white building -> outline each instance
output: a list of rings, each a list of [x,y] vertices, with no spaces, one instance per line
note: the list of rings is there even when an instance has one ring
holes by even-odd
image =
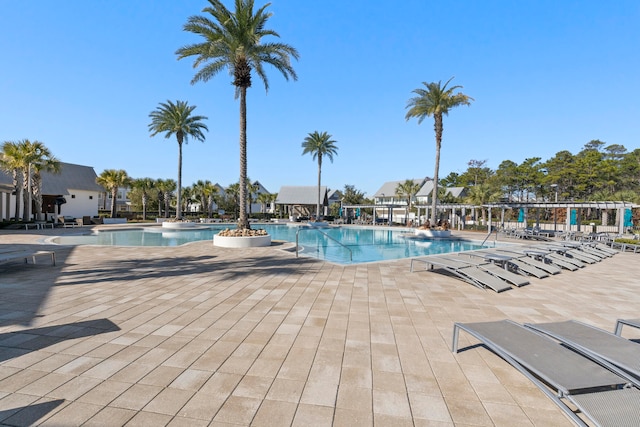
[[[49,221],[56,216],[71,216],[75,218],[81,218],[85,216],[98,216],[99,196],[103,189],[96,182],[97,175],[92,167],[60,162],[60,172],[56,174],[42,171],[43,212]],[[5,172],[0,172],[0,219],[7,220],[15,216],[15,197],[12,176]],[[33,204],[31,211],[35,211]],[[20,211],[22,217],[22,205]]]

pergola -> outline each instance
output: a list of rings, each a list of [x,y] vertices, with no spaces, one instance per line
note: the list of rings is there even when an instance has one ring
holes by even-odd
[[[456,219],[455,210],[461,210],[463,218],[466,214],[466,209],[473,210],[480,207],[488,208],[488,223],[491,224],[492,220],[492,216],[491,208],[501,209],[501,215],[500,222],[504,224],[504,214],[507,209],[524,209],[526,223],[527,213],[528,209],[536,208],[547,209],[567,209],[566,222],[567,227],[569,229],[571,217],[570,211],[573,209],[578,209],[577,220],[577,229],[580,230],[580,210],[586,208],[608,210],[617,210],[618,228],[620,234],[624,233],[624,210],[639,206],[630,202],[620,201],[599,201],[597,202],[506,202],[486,204],[479,206],[471,204],[458,204],[454,203],[446,204],[438,204],[436,208],[438,210],[451,212],[450,219],[452,228],[456,226]],[[387,211],[388,224],[392,223],[394,209],[406,209],[407,205],[401,204],[356,204],[352,205],[342,205],[343,210],[354,209],[371,208],[373,211],[373,218],[374,224],[376,219],[376,209],[382,209]],[[421,209],[425,209],[425,213],[428,217],[430,205],[414,205],[417,210],[417,215],[419,218]]]
[[[577,230],[580,231],[581,222],[580,221],[581,216],[580,211],[585,208],[590,209],[613,210],[617,210],[617,223],[619,235],[624,233],[624,210],[639,206],[633,203],[622,201],[606,201],[584,202],[570,202],[511,202],[488,204],[482,206],[489,208],[497,208],[501,209],[501,223],[504,223],[504,214],[506,209],[524,209],[525,219],[525,223],[527,216],[527,210],[531,208],[554,209],[567,209],[566,222],[567,229],[570,227],[571,216],[570,212],[572,208],[578,210],[576,217],[577,223]],[[491,209],[489,209],[489,223],[491,223]]]
[[[376,210],[379,209],[386,210],[386,217],[388,220],[388,224],[391,225],[393,218],[394,209],[406,209],[409,207],[404,204],[355,204],[353,205],[343,205],[341,206],[343,210],[369,208],[373,210],[373,221],[375,224],[376,218]],[[438,204],[437,209],[440,210],[450,210],[453,212],[461,208],[463,216],[466,215],[466,209],[474,210],[477,206],[469,204]],[[426,215],[432,206],[422,205],[413,205],[413,207],[417,208],[417,217],[420,217],[421,209],[425,209]],[[452,222],[450,224],[452,228],[456,225],[455,220],[456,217],[453,213],[450,217]]]

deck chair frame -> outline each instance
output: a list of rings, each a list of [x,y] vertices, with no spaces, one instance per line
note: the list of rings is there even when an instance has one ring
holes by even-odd
[[[570,321],[535,324],[525,323],[524,326],[544,334],[556,340],[617,373],[631,383],[640,388],[640,367],[631,365],[637,364],[636,352],[640,352],[640,345],[632,342],[615,334],[575,320]],[[588,346],[589,338],[607,343],[604,351]],[[622,349],[622,355],[612,354]],[[634,361],[628,359],[631,354]]]
[[[636,425],[640,420],[640,390],[629,385],[626,379],[593,361],[578,354],[545,336],[533,330],[508,320],[495,322],[475,323],[454,323],[452,351],[458,352],[459,331],[463,330],[480,341],[483,345],[506,361],[526,377],[548,397],[575,423],[580,426],[589,425],[566,403],[569,402],[596,425],[619,425],[617,421],[622,420],[625,425]],[[535,366],[537,358],[527,361],[515,343],[510,343],[511,348],[505,348],[483,333],[481,325],[492,327],[517,329],[518,335],[522,329],[523,340],[534,341],[536,345],[544,347],[546,351],[558,351],[560,357],[566,358],[575,371],[563,380],[569,382],[564,385],[562,379],[557,381],[550,377],[551,373],[546,371],[545,365]],[[500,339],[502,331],[495,331],[494,338]],[[575,390],[566,390],[570,387],[582,387]],[[573,363],[580,360],[580,367]],[[579,375],[580,371],[585,371],[585,375]],[[588,387],[591,380],[593,387]],[[573,380],[569,380],[573,374]]]
[[[640,329],[640,319],[617,319],[614,334],[620,336],[621,336],[622,328],[626,325],[631,327],[638,328]]]
[[[433,270],[434,268],[440,268],[481,289],[489,288],[497,292],[501,292],[511,289],[510,285],[501,279],[471,264],[462,262],[461,260],[449,259],[444,257],[431,256],[422,258],[411,258],[410,271],[414,272],[414,262],[424,262],[426,270]]]

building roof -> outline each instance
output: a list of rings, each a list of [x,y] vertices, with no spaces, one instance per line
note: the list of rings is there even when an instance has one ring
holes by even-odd
[[[96,183],[97,175],[92,167],[68,163],[60,162],[60,172],[56,174],[48,172],[42,172],[42,191],[44,195],[62,195],[69,194],[74,190],[80,190],[102,192],[105,190]],[[0,188],[9,188],[13,191],[13,180],[11,174],[0,171]]]
[[[47,172],[42,173],[43,194],[52,195],[59,195],[69,194],[74,190],[78,190],[102,192],[106,190],[95,182],[97,177],[93,167],[61,162],[60,163],[60,172],[56,174]]]
[[[424,183],[420,189],[416,194],[416,197],[429,197],[432,195],[433,187],[433,180],[429,179],[424,182]]]
[[[255,194],[261,194],[263,193],[270,194],[270,193],[260,182],[256,180],[253,184],[254,186],[255,184],[258,188]]]
[[[275,203],[279,204],[296,205],[313,205],[317,204],[318,190],[318,186],[282,186],[279,192]],[[327,194],[327,186],[321,186],[320,190],[323,197],[323,201],[326,202]]]
[[[447,193],[450,193],[452,196],[457,198],[465,195],[466,191],[466,187],[447,187]]]
[[[0,190],[7,192],[12,192],[14,188],[13,182],[12,175],[0,170]]]
[[[393,181],[385,182],[379,190],[375,193],[373,197],[392,197],[396,195],[396,190],[399,184],[403,183],[407,180],[402,180],[398,181]],[[432,181],[428,178],[423,178],[419,179],[412,179],[413,182],[424,188],[425,181]],[[417,194],[420,195],[420,192]]]

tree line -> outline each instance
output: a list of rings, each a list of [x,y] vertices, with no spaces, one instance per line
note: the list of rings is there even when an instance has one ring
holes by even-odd
[[[557,152],[552,158],[545,160],[539,157],[528,158],[520,163],[509,160],[503,160],[495,170],[486,166],[486,160],[470,160],[466,171],[460,174],[453,172],[441,180],[441,184],[450,187],[469,186],[470,192],[476,195],[474,203],[479,204],[500,201],[524,202],[585,201],[626,201],[634,203],[640,202],[640,148],[630,152],[622,145],[614,144],[609,145],[599,140],[591,140],[578,153],[574,154],[567,150]]]

